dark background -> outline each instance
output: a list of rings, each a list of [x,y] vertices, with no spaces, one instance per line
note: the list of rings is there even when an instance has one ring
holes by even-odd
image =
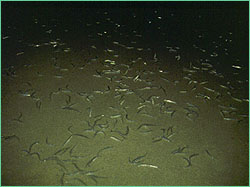
[[[248,2],[116,2],[112,2],[2,2],[2,36],[9,35],[13,32],[17,39],[30,40],[36,39],[39,37],[36,33],[30,21],[35,18],[43,20],[44,24],[51,24],[51,18],[56,19],[63,24],[63,28],[71,28],[68,37],[63,39],[68,39],[68,42],[74,41],[78,38],[88,33],[83,26],[86,23],[95,22],[103,19],[103,12],[107,11],[109,15],[107,15],[120,24],[125,24],[127,27],[120,28],[122,32],[130,34],[132,30],[136,30],[144,36],[145,46],[149,43],[156,50],[163,45],[159,42],[165,39],[159,33],[163,31],[167,33],[167,38],[184,49],[184,57],[193,53],[190,44],[195,42],[199,33],[206,34],[206,39],[202,40],[208,49],[210,41],[217,39],[219,34],[229,31],[233,33],[232,38],[233,42],[229,49],[233,52],[230,57],[220,57],[219,61],[228,61],[229,58],[239,58],[241,63],[245,66],[248,66],[249,53],[249,9]],[[2,42],[3,52],[3,59],[8,55],[5,51],[12,50],[11,47],[20,47],[19,44],[6,46]],[[155,20],[155,11],[165,19],[160,20]],[[12,26],[16,28],[15,31],[7,28]],[[149,20],[153,21],[151,25],[146,24]],[[132,17],[136,14],[136,20]],[[156,29],[160,26],[161,30]]]

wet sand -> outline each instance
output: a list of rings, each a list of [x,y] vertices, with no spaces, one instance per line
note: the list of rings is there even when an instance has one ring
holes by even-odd
[[[80,42],[70,43],[54,39],[24,48],[24,53],[15,57],[15,66],[2,70],[2,119],[1,123],[2,171],[2,185],[96,185],[100,186],[125,185],[157,186],[180,185],[188,186],[193,185],[222,185],[226,186],[237,185],[248,185],[249,173],[249,160],[248,81],[241,79],[243,83],[238,83],[238,74],[233,74],[235,81],[222,70],[217,69],[210,63],[202,61],[199,54],[188,58],[178,57],[182,53],[186,54],[187,49],[178,49],[175,45],[167,44],[158,51],[154,50],[158,47],[143,47],[151,44],[146,42],[141,43],[140,36],[133,35],[132,43],[123,42],[124,36],[114,37],[98,38],[95,31],[94,39],[86,35],[83,40],[87,42],[79,48]]]

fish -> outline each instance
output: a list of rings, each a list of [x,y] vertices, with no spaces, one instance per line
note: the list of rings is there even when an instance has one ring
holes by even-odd
[[[62,107],[62,109],[69,110],[81,113],[79,110],[75,109],[70,106],[66,106]]]
[[[110,138],[118,142],[122,142],[123,141],[113,136],[110,137]]]
[[[88,161],[86,165],[86,167],[90,167],[90,164],[95,161],[98,157],[98,155],[95,156]]]
[[[176,104],[176,102],[168,99],[164,99],[164,102],[173,103],[171,104]]]
[[[142,162],[140,160],[146,156],[148,154],[146,153],[143,155],[139,156],[132,160],[131,160],[129,156],[129,162],[132,164],[139,164]]]
[[[236,65],[232,65],[233,68],[237,69],[241,69],[243,67]]]
[[[138,167],[149,167],[153,168],[158,169],[158,166],[157,166],[150,164],[139,164]]]

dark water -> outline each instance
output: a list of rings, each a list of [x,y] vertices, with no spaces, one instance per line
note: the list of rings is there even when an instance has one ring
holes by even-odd
[[[2,52],[1,56],[2,74],[2,184],[9,185],[248,185],[249,127],[248,113],[249,93],[249,17],[248,2],[105,2],[80,3],[50,2],[2,2]],[[69,110],[60,110],[65,103],[74,107]],[[171,153],[182,147],[186,151],[182,153]],[[82,129],[90,128],[92,123],[96,124],[91,132]],[[116,65],[106,63],[107,58],[115,61]],[[86,156],[85,158],[73,157],[72,153]],[[149,110],[142,114],[140,110],[145,107]],[[135,162],[145,158],[142,165]],[[84,136],[92,137],[85,141]]]
[[[48,5],[45,3],[38,3],[34,4],[30,3],[3,3],[2,12],[2,35],[14,34],[13,39],[29,41],[44,39],[46,35],[42,36],[40,32],[40,25],[34,26],[35,19],[39,20],[39,24],[44,24],[49,28],[54,28],[51,38],[56,31],[56,36],[64,35],[63,29],[68,29],[67,37],[68,41],[75,42],[76,38],[80,42],[85,35],[97,30],[114,29],[116,25],[105,24],[105,19],[111,17],[114,22],[123,25],[115,31],[132,35],[131,31],[135,30],[139,33],[143,34],[142,42],[146,45],[155,48],[162,48],[164,39],[181,47],[188,53],[194,43],[199,44],[207,48],[213,48],[212,40],[218,42],[222,48],[227,48],[232,51],[227,58],[238,58],[244,66],[248,66],[248,11],[247,2],[243,3],[238,3],[234,2],[230,3],[215,2],[205,3],[200,2],[194,3],[154,3],[153,5],[149,3],[130,3],[125,2],[121,3],[89,3],[79,4],[52,3]],[[86,30],[85,23],[94,23],[98,21],[104,24]],[[225,55],[221,54],[219,61],[225,61]],[[205,36],[199,41],[197,35],[203,35]],[[224,41],[224,39],[233,40],[230,44]],[[18,48],[20,45],[14,45]],[[219,39],[222,34],[223,38]],[[107,14],[102,14],[107,11]],[[231,36],[229,32],[233,33]]]

